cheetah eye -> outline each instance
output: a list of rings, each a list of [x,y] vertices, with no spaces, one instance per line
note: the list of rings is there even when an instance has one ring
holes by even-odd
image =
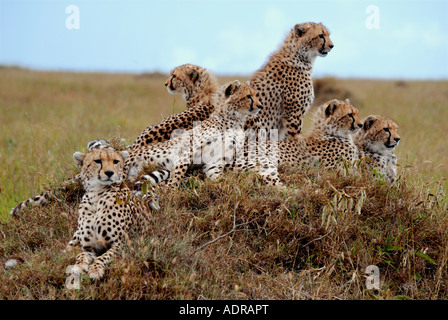
[[[94,160],[94,162],[100,164],[103,162],[99,159]]]
[[[390,133],[390,132],[389,128],[384,128],[384,131],[388,133]]]
[[[247,98],[251,100],[252,100],[252,99],[251,95],[247,95]]]
[[[318,36],[322,39],[324,39],[324,35],[322,34],[321,34]]]
[[[353,118],[353,113],[350,113],[347,115],[351,118]]]
[[[113,163],[115,164],[117,164],[121,161],[117,160],[114,160]]]

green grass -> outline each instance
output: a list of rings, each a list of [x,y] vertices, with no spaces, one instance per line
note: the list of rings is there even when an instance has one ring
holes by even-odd
[[[0,68],[0,161],[0,264],[0,299],[374,299],[448,299],[447,203],[444,196],[447,186],[448,145],[446,141],[448,107],[448,82],[411,82],[323,79],[323,87],[316,91],[316,100],[349,97],[359,108],[362,117],[372,114],[383,114],[397,121],[402,139],[396,151],[400,165],[398,182],[392,186],[371,180],[371,173],[360,170],[344,176],[312,169],[281,168],[281,177],[291,188],[283,193],[263,185],[254,174],[228,174],[220,182],[210,182],[197,175],[177,189],[159,189],[161,210],[153,213],[151,233],[143,237],[137,237],[110,266],[103,281],[95,283],[84,277],[79,291],[65,288],[66,267],[74,263],[77,252],[63,251],[76,226],[77,192],[61,193],[58,201],[43,208],[26,210],[21,217],[8,219],[8,212],[16,203],[38,193],[45,187],[52,187],[76,173],[72,158],[73,151],[83,151],[87,142],[97,138],[123,138],[130,143],[147,126],[183,109],[185,104],[179,96],[168,95],[164,86],[165,75],[154,75],[53,73]],[[374,264],[380,269],[381,289],[367,291],[365,268]],[[22,263],[11,269],[2,268],[8,257],[18,257]],[[309,128],[311,112],[305,121],[305,128]],[[222,84],[230,78],[220,78]]]

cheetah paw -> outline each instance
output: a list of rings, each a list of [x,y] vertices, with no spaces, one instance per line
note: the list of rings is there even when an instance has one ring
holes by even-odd
[[[91,266],[89,269],[88,274],[89,278],[95,280],[100,280],[104,275],[104,269],[100,267],[96,266]]]

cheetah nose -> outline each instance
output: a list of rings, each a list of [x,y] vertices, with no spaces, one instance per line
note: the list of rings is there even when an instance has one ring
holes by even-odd
[[[255,106],[259,109],[262,109],[263,107],[263,105],[262,104]]]
[[[362,128],[363,126],[362,122],[361,124],[360,122],[358,125],[359,128]]]
[[[105,170],[105,174],[108,175],[106,176],[110,178],[113,174],[114,176],[114,172],[110,170],[106,171]]]
[[[165,83],[166,88],[168,85],[168,83]]]
[[[330,45],[329,46],[330,49],[334,48],[334,45],[332,44]]]
[[[401,138],[400,137],[396,137],[393,139],[397,142],[400,141]]]

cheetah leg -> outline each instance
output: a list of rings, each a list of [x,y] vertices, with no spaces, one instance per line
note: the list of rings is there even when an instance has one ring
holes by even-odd
[[[269,143],[269,151],[266,141],[261,140],[258,144],[257,165],[257,172],[261,175],[263,179],[268,185],[275,186],[280,188],[284,188],[279,176],[277,166],[273,164],[278,162],[278,148],[277,144]]]
[[[172,185],[179,184],[186,175],[189,165],[186,163],[182,164],[181,164],[175,167],[172,173],[171,181],[168,182],[167,185]]]
[[[80,241],[79,240],[79,228],[77,228],[74,233],[72,237],[72,238],[67,245],[67,249],[70,249],[70,247],[74,247],[78,245],[79,245]]]
[[[293,138],[302,133],[302,119],[297,116],[290,116],[286,118],[282,118],[282,127],[280,130],[279,134],[280,140],[284,140]]]
[[[208,178],[212,180],[216,180],[222,175],[224,166],[222,163],[217,163],[219,164],[215,164],[205,165],[205,167],[203,170],[207,177]]]
[[[258,169],[259,174],[260,174],[265,182],[269,185],[277,187],[281,189],[285,188],[284,187],[283,183],[282,183],[278,174],[277,168],[271,165],[260,165]]]
[[[190,159],[192,159],[192,151],[190,150],[189,152],[184,150],[181,156],[175,165],[171,173],[171,180],[166,184],[168,185],[172,185],[180,183],[183,178],[185,177],[191,162]]]
[[[282,189],[284,186],[281,181],[279,176],[277,167],[266,157],[260,157],[258,162],[257,169],[258,173],[262,176],[263,180],[269,185],[278,187]]]
[[[100,256],[96,257],[94,261],[90,266],[88,270],[88,272],[89,278],[97,280],[101,279],[104,275],[105,271],[105,267],[111,262],[113,257],[117,255],[122,245],[121,241],[116,241],[105,253]]]
[[[78,245],[82,242],[80,240],[82,237],[81,231],[86,229],[86,223],[89,219],[93,219],[94,214],[91,212],[91,208],[90,207],[85,205],[84,200],[80,205],[79,209],[78,210],[78,225],[72,237],[72,238],[67,245],[66,250],[70,250],[72,246],[73,247]],[[83,247],[89,247],[89,243],[88,244],[85,240],[82,244]],[[88,238],[92,237],[91,231],[87,231]],[[90,242],[91,240],[88,241]]]
[[[74,266],[72,270],[73,273],[82,274],[87,273],[89,268],[89,265],[93,262],[95,258],[95,254],[93,252],[83,251],[77,256],[75,265]]]
[[[78,227],[75,233],[76,238],[74,238],[76,243],[80,243],[83,251],[78,255],[76,261],[75,265],[72,270],[75,274],[76,273],[82,274],[87,272],[90,264],[92,263],[96,256],[93,235],[90,230],[86,230],[85,225],[84,221],[85,221],[86,216],[91,216],[90,212],[85,212],[80,209],[78,220]],[[81,234],[83,229],[87,231],[85,233]]]

